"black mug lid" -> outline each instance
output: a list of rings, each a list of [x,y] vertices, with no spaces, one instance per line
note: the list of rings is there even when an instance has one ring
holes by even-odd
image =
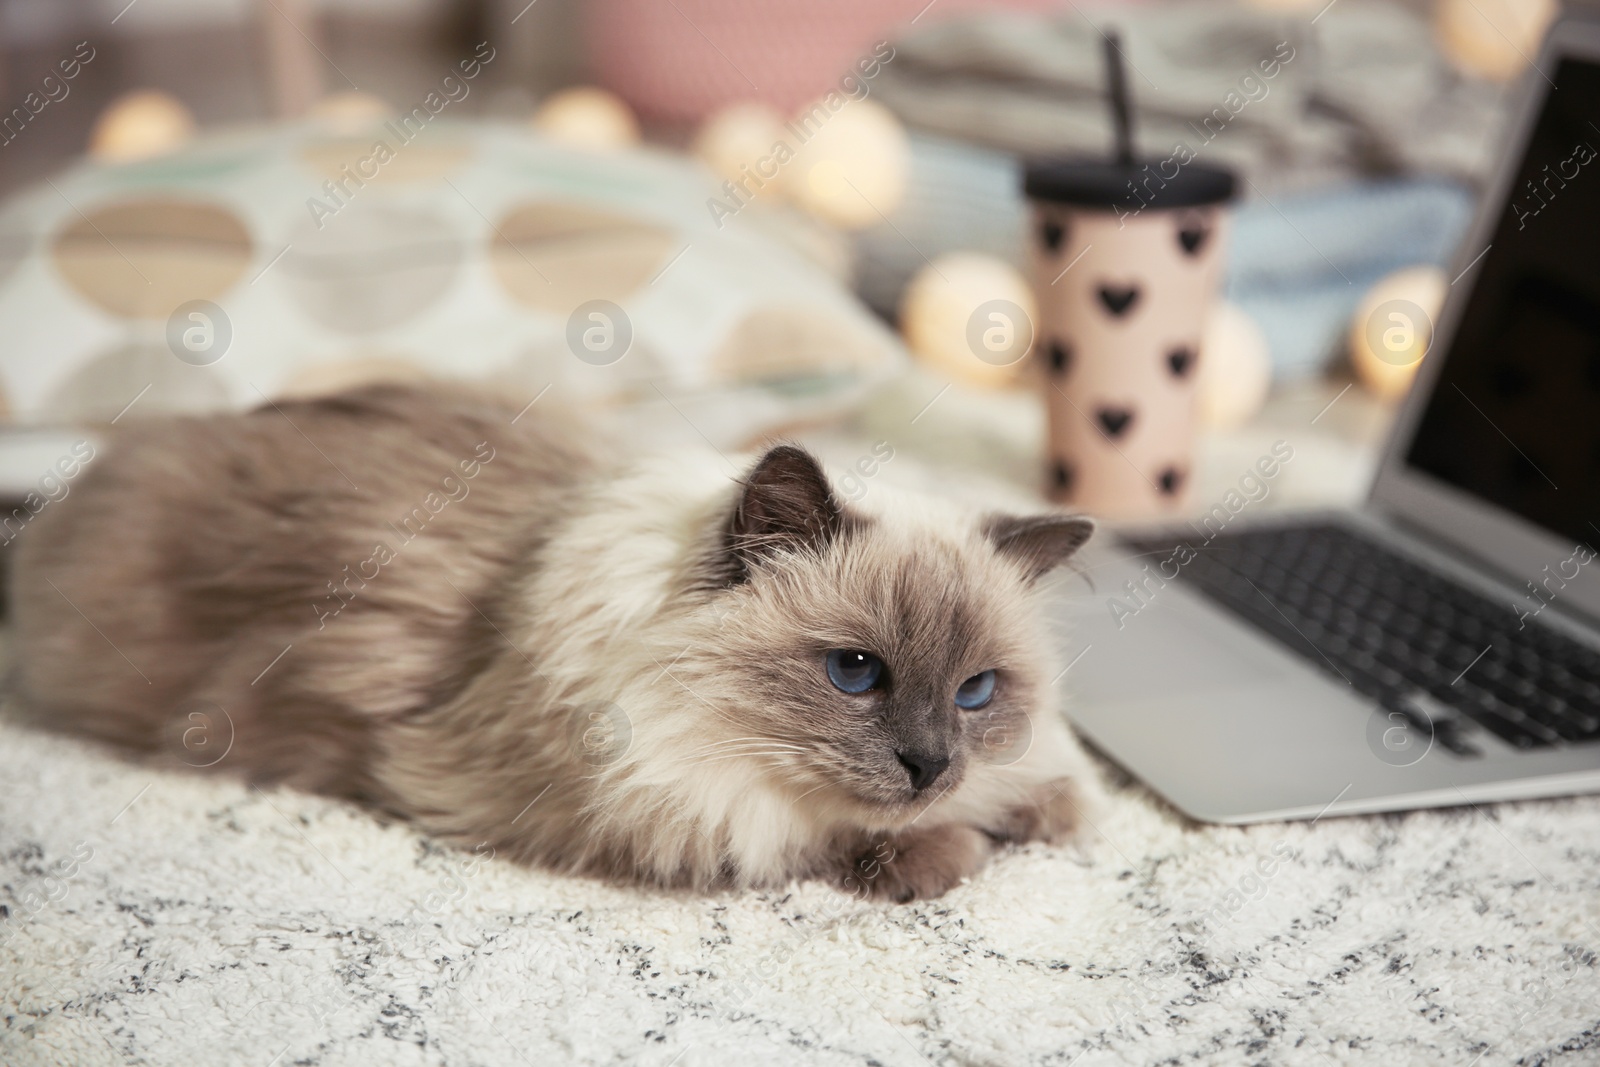
[[[1220,167],[1195,163],[1177,165],[1173,160],[1148,160],[1131,165],[1092,159],[1051,159],[1028,162],[1024,171],[1024,192],[1030,198],[1092,208],[1180,208],[1212,205],[1233,199],[1238,181],[1233,171]],[[1175,164],[1178,170],[1170,176],[1165,175]]]

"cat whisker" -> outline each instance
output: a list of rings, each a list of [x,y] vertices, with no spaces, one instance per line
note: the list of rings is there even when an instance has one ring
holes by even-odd
[[[780,754],[792,757],[803,757],[807,755],[805,749],[781,747],[747,746],[734,746],[714,750],[685,753],[674,762],[687,763],[714,757],[741,755],[751,755],[760,753],[771,754]]]
[[[793,757],[795,753],[784,751],[752,751],[715,755],[694,759],[678,760],[673,763],[701,766],[708,763],[742,758],[757,759],[764,757]]]
[[[778,739],[769,737],[764,735],[751,735],[743,737],[726,738],[708,743],[706,747],[750,741],[777,741]]]
[[[738,727],[747,727],[747,725],[705,699],[684,681],[672,673],[670,669],[663,668],[664,674],[708,709],[712,714],[730,725]]]
[[[749,737],[728,739],[709,743],[689,751],[693,753],[706,752],[725,747],[746,744],[756,744],[787,748],[800,752],[806,751],[802,746],[770,737]]]
[[[796,797],[794,802],[797,803],[806,797],[830,784],[829,782],[824,781]]]
[[[690,757],[688,761],[693,762],[699,762],[712,759],[720,759],[741,756],[751,756],[766,755],[791,757],[805,754],[803,750],[763,748],[752,748],[715,752],[703,754],[697,757]]]
[[[783,753],[736,753],[730,755],[703,757],[697,759],[676,761],[665,765],[679,767],[700,767],[715,762],[721,762],[740,759],[763,762],[771,766],[781,766],[783,757],[794,758],[791,754]]]

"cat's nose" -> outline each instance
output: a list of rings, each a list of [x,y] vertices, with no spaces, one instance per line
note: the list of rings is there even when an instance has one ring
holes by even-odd
[[[945,756],[909,751],[896,751],[899,762],[908,770],[914,790],[923,791],[938,778],[949,765],[949,759]]]

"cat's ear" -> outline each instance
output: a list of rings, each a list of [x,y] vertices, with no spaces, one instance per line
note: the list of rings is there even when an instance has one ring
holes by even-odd
[[[778,552],[823,551],[845,528],[850,519],[835,497],[820,464],[809,452],[792,445],[778,445],[768,450],[744,478],[738,499],[727,525],[726,546],[730,564],[730,585],[749,579],[750,568]]]
[[[1016,516],[994,515],[985,522],[983,530],[998,554],[1018,564],[1030,584],[1067,560],[1088,540],[1095,528],[1094,521],[1084,516],[1060,515]]]

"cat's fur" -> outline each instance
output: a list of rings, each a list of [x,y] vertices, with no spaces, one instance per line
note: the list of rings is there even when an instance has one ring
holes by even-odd
[[[465,389],[380,387],[233,416],[166,421],[128,430],[14,545],[15,688],[42,721],[162,758],[355,798],[401,813],[443,838],[558,869],[692,887],[774,884],[819,875],[890,900],[940,894],[978,868],[1002,841],[1058,840],[1074,823],[1073,785],[1086,763],[1055,709],[1031,586],[1089,536],[1087,519],[982,515],[878,486],[859,503],[841,504],[814,458],[783,445],[736,470],[718,455],[616,464],[547,405],[526,413]],[[853,696],[830,685],[823,659],[828,648],[869,649],[888,665],[888,685]],[[920,793],[894,754],[907,748],[947,754],[949,769]],[[979,711],[958,710],[952,696],[963,679],[990,667],[1000,672],[994,701]]]

